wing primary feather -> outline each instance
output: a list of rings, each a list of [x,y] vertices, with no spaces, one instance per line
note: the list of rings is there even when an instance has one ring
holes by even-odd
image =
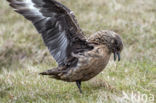
[[[24,17],[32,22],[37,30],[42,36],[43,40],[45,44],[48,48],[50,52],[55,59],[58,63],[60,65],[64,65],[67,59],[71,57],[71,53],[75,50],[71,48],[76,48],[75,46],[85,44],[83,43],[73,41],[74,39],[72,38],[78,38],[83,42],[85,41],[82,30],[80,28],[74,15],[72,11],[65,6],[58,2],[54,0],[7,0],[10,4],[10,6],[14,8],[16,12],[24,16]]]

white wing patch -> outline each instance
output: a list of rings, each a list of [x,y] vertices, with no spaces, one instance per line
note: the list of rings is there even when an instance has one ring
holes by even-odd
[[[70,14],[74,15],[74,12],[72,11],[71,10]]]
[[[42,14],[43,13],[40,13],[39,9],[33,6],[36,5],[30,0],[26,0],[23,2],[26,2],[26,4],[28,7],[29,8],[34,11],[35,15],[38,15],[44,17]]]
[[[24,0],[20,1],[14,0],[14,4],[18,5],[17,6],[17,8],[15,8],[15,12],[17,10],[18,11],[20,7],[20,10],[24,9],[22,10],[28,9],[32,12],[33,12],[34,15],[39,16],[43,18],[45,18],[40,11],[40,9],[34,6],[36,5],[31,1],[33,0]],[[18,4],[26,4],[23,6]]]

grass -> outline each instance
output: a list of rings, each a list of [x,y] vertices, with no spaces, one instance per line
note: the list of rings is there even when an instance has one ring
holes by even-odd
[[[122,53],[122,58],[120,62],[114,62],[112,58],[104,71],[97,76],[91,80],[82,84],[83,95],[79,93],[75,83],[68,83],[52,79],[38,75],[38,73],[45,70],[56,66],[54,59],[50,55],[41,38],[34,28],[32,24],[21,16],[16,13],[9,7],[7,2],[4,0],[0,4],[0,103],[70,103],[150,103],[154,103],[156,98],[156,45],[156,10],[155,6],[156,4],[155,0],[84,0],[76,0],[78,1],[70,0],[62,0],[60,1],[69,7],[69,8],[73,10],[78,20],[81,27],[87,36],[99,30],[108,29],[112,30],[118,33],[122,36],[124,43],[124,49]],[[137,97],[145,95],[148,97],[142,100],[131,98],[133,93]],[[126,99],[122,99],[126,96]]]

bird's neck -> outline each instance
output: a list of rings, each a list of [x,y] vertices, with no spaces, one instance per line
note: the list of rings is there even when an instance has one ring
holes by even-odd
[[[111,50],[112,45],[110,44],[112,44],[110,38],[102,36],[101,38],[101,35],[98,33],[96,33],[92,35],[86,40],[91,44],[96,45],[102,45],[106,47],[106,49],[107,47],[110,53],[112,49]]]

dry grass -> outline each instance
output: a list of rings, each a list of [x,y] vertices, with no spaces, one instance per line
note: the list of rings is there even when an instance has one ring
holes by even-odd
[[[60,1],[66,5],[74,11],[76,15],[80,25],[87,36],[99,30],[108,29],[113,30],[120,34],[124,41],[124,49],[122,53],[122,58],[121,62],[117,63],[112,60],[109,63],[106,70],[93,79],[87,82],[83,83],[82,88],[84,92],[81,96],[77,88],[74,83],[67,83],[60,81],[53,80],[46,77],[39,76],[38,73],[42,71],[56,66],[55,61],[51,57],[44,45],[39,34],[35,30],[31,23],[26,20],[21,16],[16,13],[9,7],[7,2],[4,0],[0,2],[0,103],[24,103],[26,102],[35,103],[95,103],[150,103],[155,102],[148,98],[156,95],[156,45],[156,10],[155,6],[156,4],[155,0],[86,0],[66,0],[68,1],[62,0]],[[133,93],[137,96],[141,96],[144,94],[148,96],[147,102],[139,99],[130,98]],[[129,96],[125,99],[122,99],[126,96]]]

